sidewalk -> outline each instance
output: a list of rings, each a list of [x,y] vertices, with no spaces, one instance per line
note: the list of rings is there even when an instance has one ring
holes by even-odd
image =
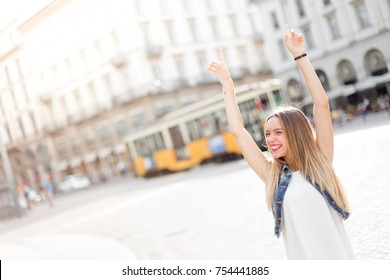
[[[339,134],[346,133],[362,129],[366,129],[384,125],[389,124],[390,124],[390,117],[388,113],[384,110],[377,112],[371,112],[367,113],[365,122],[362,115],[361,117],[361,115],[355,117],[351,120],[347,122],[343,124],[345,125],[333,124],[335,135]]]

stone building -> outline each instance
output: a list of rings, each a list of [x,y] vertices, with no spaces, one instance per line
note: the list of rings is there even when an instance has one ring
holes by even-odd
[[[256,8],[245,0],[232,0],[200,1],[178,0],[163,1],[157,0],[57,0],[48,2],[44,6],[25,17],[12,22],[0,30],[0,128],[8,151],[17,184],[25,179],[33,188],[38,188],[43,176],[49,173],[57,184],[66,174],[83,173],[96,182],[101,171],[109,178],[118,175],[117,164],[123,160],[128,171],[132,172],[132,165],[122,140],[123,136],[138,128],[145,126],[169,112],[221,92],[220,84],[205,68],[209,61],[218,58],[217,48],[223,47],[233,76],[238,84],[270,77],[269,66],[263,51],[263,39],[259,16]]]
[[[294,61],[287,51],[284,45],[284,24],[287,23],[298,32],[304,34],[306,41],[307,52],[324,87],[328,94],[332,108],[341,107],[345,109],[356,107],[365,97],[371,101],[371,110],[376,110],[380,105],[379,100],[390,92],[390,51],[389,47],[390,39],[390,1],[386,0],[321,0],[279,0],[275,1],[267,0],[252,0],[251,3],[257,6],[262,22],[266,53],[269,60],[272,71],[276,77],[281,79],[284,88],[288,93],[290,100],[300,106],[306,105],[311,102],[306,93],[304,83]]]

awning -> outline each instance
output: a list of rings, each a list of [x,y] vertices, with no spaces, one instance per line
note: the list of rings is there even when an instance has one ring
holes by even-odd
[[[360,81],[359,80],[356,84],[356,88],[360,91],[363,91],[370,88],[374,88],[376,86],[376,82],[375,77],[372,76]]]
[[[362,91],[368,89],[373,88],[380,84],[384,84],[385,83],[390,82],[390,72],[379,76],[371,76],[366,78],[366,79],[359,81],[356,85],[358,90]]]

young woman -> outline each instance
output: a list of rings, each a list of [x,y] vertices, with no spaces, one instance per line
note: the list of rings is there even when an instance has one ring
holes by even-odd
[[[314,105],[314,113],[315,135],[308,119],[300,110],[293,107],[286,107],[278,109],[272,113],[266,120],[264,132],[268,148],[272,157],[268,158],[258,147],[248,132],[244,128],[234,91],[234,84],[225,63],[224,55],[221,48],[220,53],[220,61],[213,61],[208,65],[207,69],[215,74],[223,86],[229,129],[240,148],[244,157],[251,167],[266,184],[266,199],[268,207],[273,213],[275,220],[275,226],[274,230],[277,237],[282,233],[288,259],[355,259],[342,219],[349,217],[349,206],[343,188],[332,167],[333,153],[334,148],[332,123],[327,96],[305,52],[304,39],[302,35],[290,30],[286,24],[285,39],[285,45],[295,60],[303,76]]]

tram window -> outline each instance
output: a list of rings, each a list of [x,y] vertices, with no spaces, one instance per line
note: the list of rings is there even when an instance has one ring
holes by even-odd
[[[216,120],[219,132],[220,133],[225,131],[229,131],[228,126],[227,116],[224,109],[222,110],[220,110],[215,113]]]
[[[190,139],[191,141],[198,140],[196,139],[202,138],[202,132],[200,126],[199,120],[192,120],[194,121],[187,122],[186,126],[189,133]]]
[[[176,126],[169,129],[169,131],[172,139],[173,145],[176,148],[184,147],[185,145],[184,140],[183,140],[181,131],[179,126]]]
[[[271,110],[271,108],[269,104],[268,98],[264,98],[264,96],[261,100],[264,114],[267,116],[268,116]]]
[[[215,120],[212,115],[208,115],[201,118],[199,120],[203,134],[204,136],[208,138],[213,136],[217,134],[215,122]]]
[[[141,156],[147,156],[151,154],[151,152],[147,144],[147,139],[143,138],[145,139],[141,139],[134,142],[136,149],[138,155]]]
[[[281,106],[283,103],[280,92],[279,90],[274,90],[272,93],[272,95],[274,99],[276,106]]]
[[[162,135],[161,133],[158,133],[154,135],[154,139],[158,150],[162,150],[165,149],[165,144],[163,140]]]

